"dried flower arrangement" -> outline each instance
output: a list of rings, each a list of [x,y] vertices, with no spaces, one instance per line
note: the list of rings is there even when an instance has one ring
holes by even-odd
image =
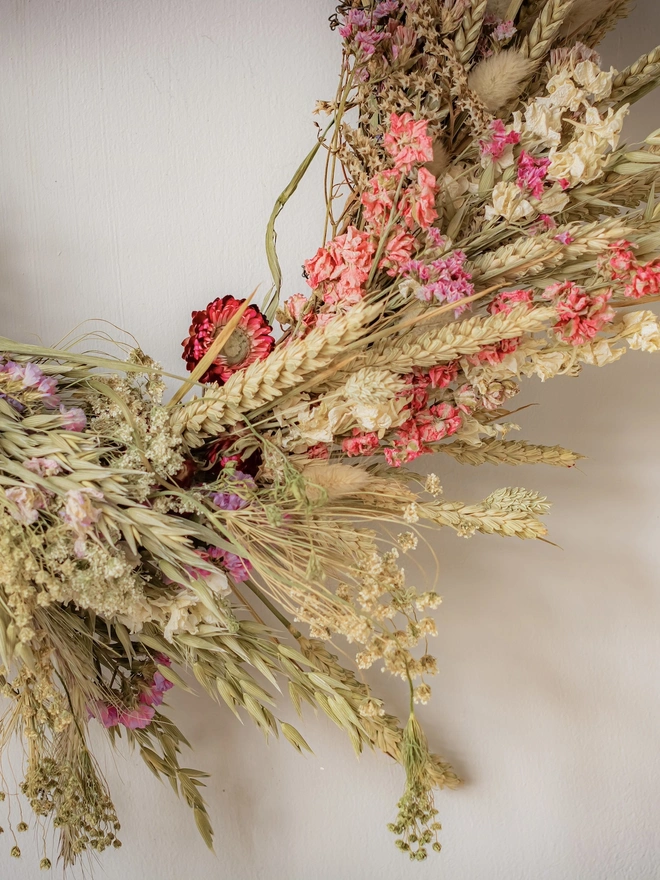
[[[546,500],[530,490],[505,488],[474,504],[443,500],[438,476],[421,477],[405,466],[423,454],[442,453],[468,465],[536,463],[570,468],[580,457],[568,450],[512,440],[509,402],[524,376],[545,379],[615,362],[629,349],[659,350],[659,319],[644,306],[660,295],[660,207],[654,195],[660,172],[660,133],[631,150],[618,144],[628,107],[660,81],[660,48],[620,72],[601,69],[595,46],[625,12],[628,0],[349,0],[330,20],[343,39],[340,83],[335,99],[316,108],[331,120],[275,206],[266,237],[274,288],[264,310],[226,294],[194,314],[183,352],[190,376],[166,404],[162,369],[138,349],[123,360],[0,340],[0,685],[10,707],[2,720],[0,746],[16,735],[25,742],[25,773],[16,796],[59,830],[59,858],[66,867],[87,851],[120,846],[118,816],[88,744],[88,724],[100,724],[113,744],[121,737],[136,746],[149,768],[185,798],[209,847],[213,836],[201,791],[205,774],[182,766],[178,757],[187,740],[162,708],[169,688],[189,686],[181,671],[189,670],[208,695],[299,750],[309,748],[299,731],[279,718],[272,691],[285,689],[299,713],[304,702],[322,710],[348,735],[355,749],[378,748],[403,766],[406,785],[392,829],[400,849],[419,860],[440,847],[433,791],[460,783],[452,768],[429,748],[413,707],[429,700],[436,664],[427,647],[440,597],[406,583],[400,555],[414,552],[419,525],[448,526],[464,537],[479,532],[524,538],[543,537]],[[280,300],[281,276],[275,248],[275,220],[317,153],[326,154],[326,220],[322,246],[304,265],[309,292]],[[362,678],[341,663],[331,644],[338,636],[357,647],[357,668],[381,665],[409,688],[410,715],[402,727]],[[262,621],[263,608],[282,625],[275,630]],[[184,401],[202,383],[203,395]],[[274,318],[284,330],[275,340]]]

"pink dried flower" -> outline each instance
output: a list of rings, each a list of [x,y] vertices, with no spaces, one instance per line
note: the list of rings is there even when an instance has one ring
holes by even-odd
[[[319,443],[307,449],[306,455],[310,460],[325,460],[329,459],[330,453],[328,446],[323,443]]]
[[[79,558],[85,557],[86,536],[101,516],[102,511],[93,505],[92,500],[103,500],[103,493],[90,488],[84,488],[80,490],[69,490],[66,495],[65,507],[60,514],[67,525],[73,530],[77,537],[74,546],[74,551]]]
[[[284,308],[290,317],[293,323],[297,323],[301,318],[308,301],[306,297],[303,294],[295,293],[284,302]]]
[[[125,710],[119,715],[118,722],[129,729],[142,729],[147,727],[153,719],[155,712],[154,707],[140,702],[135,708]]]
[[[632,275],[630,283],[625,286],[624,291],[624,295],[629,298],[639,299],[648,296],[657,296],[660,291],[660,261],[655,260],[637,268]]]
[[[113,705],[108,704],[102,701],[95,701],[92,706],[88,709],[88,713],[91,717],[95,717],[105,728],[110,728],[116,726],[119,722],[119,714],[117,708]]]
[[[560,243],[565,245],[569,245],[575,240],[569,231],[565,231],[554,236],[554,240]]]
[[[385,268],[388,275],[393,276],[397,275],[403,265],[409,261],[416,247],[416,241],[414,237],[408,233],[395,230],[395,234],[389,239],[385,247],[384,255],[379,265],[380,268]]]
[[[516,351],[520,343],[520,337],[502,340],[495,344],[483,347],[475,354],[468,357],[467,360],[474,365],[481,363],[487,363],[494,366],[502,362],[508,354]]]
[[[23,485],[10,487],[5,490],[5,497],[14,505],[16,509],[10,508],[9,512],[14,519],[26,525],[30,525],[37,521],[39,515],[39,511],[45,509],[46,505],[45,498],[42,492],[30,486]]]
[[[410,229],[414,229],[416,225],[424,229],[429,228],[438,215],[435,206],[435,202],[438,190],[435,178],[428,169],[423,167],[418,169],[418,178],[417,185],[406,189],[399,203],[398,208],[403,218]]]
[[[73,432],[81,432],[85,430],[87,423],[87,419],[83,409],[76,407],[67,408],[61,404],[59,408],[62,421],[62,425],[65,430]]]
[[[392,113],[390,117],[390,129],[384,138],[385,149],[394,159],[396,168],[408,171],[415,165],[420,165],[433,160],[433,142],[427,131],[427,120],[423,119],[414,120],[410,112],[399,115]]]
[[[464,268],[466,257],[465,253],[461,251],[455,251],[442,258],[426,263],[420,260],[412,260],[402,266],[403,273],[417,278],[422,286],[414,294],[423,301],[430,302],[434,299],[440,302],[457,303],[456,315],[461,314],[469,305],[460,301],[471,296],[474,292],[471,276]]]
[[[44,477],[55,476],[62,472],[62,467],[58,461],[48,458],[36,458],[34,457],[24,462],[24,467],[39,476]]]
[[[270,335],[272,328],[260,311],[255,305],[249,305],[245,311],[223,349],[200,380],[205,383],[209,382],[224,383],[236,372],[255,362],[266,358],[274,346],[274,338]],[[192,372],[211,346],[217,336],[231,320],[245,301],[236,299],[229,294],[210,302],[205,310],[193,311],[188,337],[182,342],[184,348],[183,355],[188,371]]]
[[[543,196],[544,180],[547,175],[550,159],[541,157],[535,157],[523,150],[518,161],[517,184],[521,190],[528,190],[534,198],[540,199]]]
[[[487,137],[479,141],[480,154],[482,158],[489,157],[493,160],[499,160],[503,155],[507,146],[519,143],[520,139],[520,133],[513,131],[507,131],[501,119],[495,119],[490,125],[490,130]]]
[[[400,5],[399,0],[383,0],[374,8],[373,15],[374,19],[378,20],[392,16],[398,11]]]
[[[244,582],[249,578],[252,568],[250,561],[231,552],[213,546],[201,554],[203,558],[211,560],[216,563],[219,563],[236,582]]]
[[[394,203],[394,198],[401,172],[396,169],[388,169],[379,173],[369,180],[367,189],[361,194],[361,201],[365,220],[377,233],[382,229],[389,217]]]
[[[379,446],[379,440],[378,435],[374,432],[366,433],[362,433],[356,428],[352,430],[353,436],[342,441],[342,450],[350,457],[372,455]]]
[[[432,387],[442,389],[447,388],[450,384],[456,380],[458,374],[459,366],[458,362],[452,361],[450,363],[433,367],[428,370],[428,374]]]
[[[341,303],[348,305],[354,304],[360,300],[364,294],[362,286],[369,276],[373,256],[375,252],[375,244],[368,233],[362,232],[350,225],[345,233],[335,238],[325,248],[320,248],[316,255],[305,263],[309,286],[315,289],[322,287],[325,302],[334,305]]]
[[[602,328],[613,320],[615,312],[608,304],[612,294],[610,290],[592,296],[581,287],[569,281],[552,285],[546,289],[543,295],[546,299],[552,300],[557,310],[559,319],[552,329],[565,341],[575,345],[583,344],[594,338]]]
[[[636,258],[633,251],[633,244],[626,240],[618,240],[610,245],[611,256],[606,261],[607,266],[612,279],[620,281],[626,279],[637,269],[638,265]]]
[[[517,31],[513,21],[509,20],[504,21],[500,21],[494,29],[491,35],[496,41],[501,42],[507,41],[513,37]]]
[[[444,402],[433,406],[416,414],[397,429],[393,442],[393,446],[384,450],[385,457],[389,465],[393,467],[399,467],[403,464],[412,461],[421,455],[433,451],[425,444],[437,442],[453,434],[460,428],[462,421],[460,410],[448,403]]]
[[[532,290],[526,289],[518,289],[510,291],[503,291],[495,297],[488,307],[488,311],[492,314],[503,313],[507,315],[517,306],[524,303],[531,308],[533,303],[533,294]]]

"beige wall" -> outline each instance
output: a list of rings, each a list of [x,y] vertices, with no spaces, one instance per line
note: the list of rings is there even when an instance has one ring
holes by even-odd
[[[468,783],[460,792],[439,794],[444,854],[417,867],[397,855],[388,831],[402,776],[385,758],[366,755],[358,765],[336,728],[310,717],[303,729],[316,755],[301,759],[285,744],[264,745],[261,734],[201,698],[174,697],[178,718],[197,749],[185,762],[213,772],[208,795],[217,833],[217,860],[205,852],[186,809],[155,781],[137,757],[116,767],[112,757],[102,759],[122,813],[124,849],[105,857],[98,876],[124,880],[186,880],[190,878],[303,880],[646,880],[658,876],[660,789],[660,653],[658,648],[660,543],[660,357],[632,354],[616,367],[526,388],[524,402],[541,404],[519,415],[527,438],[573,447],[589,457],[576,471],[473,469],[437,462],[447,496],[476,500],[498,486],[520,484],[538,489],[552,499],[551,544],[433,535],[444,604],[438,613],[440,670],[433,704],[421,713],[433,743],[450,758]],[[314,0],[185,0],[2,0],[0,38],[0,325],[2,334],[55,341],[88,315],[105,319],[135,332],[145,348],[175,370],[190,311],[222,293],[244,294],[268,278],[261,241],[272,203],[314,138],[310,115],[315,99],[333,95],[340,46],[324,24],[333,4]],[[321,225],[317,168],[281,219],[280,238],[288,294],[303,289],[298,266],[318,247]],[[605,60],[622,67],[660,41],[660,7],[655,0],[639,0],[632,16],[606,44]],[[0,877],[36,877],[36,839],[23,843],[24,859],[9,864],[7,834],[0,841]],[[631,140],[660,125],[660,96],[649,96],[635,108],[627,133]],[[375,673],[397,711],[405,713],[406,693]],[[419,557],[429,579],[436,573]]]

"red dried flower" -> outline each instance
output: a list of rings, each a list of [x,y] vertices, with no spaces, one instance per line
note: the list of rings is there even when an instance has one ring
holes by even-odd
[[[255,362],[266,358],[274,346],[274,339],[271,335],[272,328],[256,306],[250,305],[246,310],[237,326],[221,352],[201,379],[202,382],[214,382],[221,384],[227,381],[232,374]],[[192,371],[207,351],[218,334],[235,314],[244,301],[228,295],[211,302],[205,310],[194,311],[188,337],[182,343],[184,350],[183,355],[188,371]]]

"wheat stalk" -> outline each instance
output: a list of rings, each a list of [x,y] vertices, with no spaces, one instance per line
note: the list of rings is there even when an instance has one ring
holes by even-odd
[[[614,79],[612,92],[610,97],[611,101],[620,102],[628,96],[649,84],[656,82],[660,77],[660,45],[650,52],[643,55],[631,65],[622,70]]]
[[[539,16],[534,23],[530,32],[525,38],[521,46],[521,53],[535,61],[540,61],[548,52],[552,48],[552,44],[559,31],[575,0],[548,0]]]
[[[487,463],[497,465],[545,464],[556,467],[571,467],[584,457],[560,446],[547,446],[531,444],[524,441],[507,441],[492,439],[484,442],[479,446],[470,445],[459,441],[448,444],[440,444],[433,448],[455,458],[459,463],[475,466]]]
[[[450,361],[462,355],[474,354],[484,346],[544,329],[555,316],[555,309],[543,307],[530,310],[523,304],[515,308],[507,315],[501,313],[487,317],[474,317],[459,323],[451,323],[439,328],[428,331],[411,340],[406,337],[380,344],[366,355],[366,366],[387,368],[400,373],[410,372],[413,367],[429,367]]]
[[[456,34],[454,40],[458,58],[462,64],[466,65],[470,62],[475,50],[481,33],[488,0],[474,0],[464,14],[461,25]]]

